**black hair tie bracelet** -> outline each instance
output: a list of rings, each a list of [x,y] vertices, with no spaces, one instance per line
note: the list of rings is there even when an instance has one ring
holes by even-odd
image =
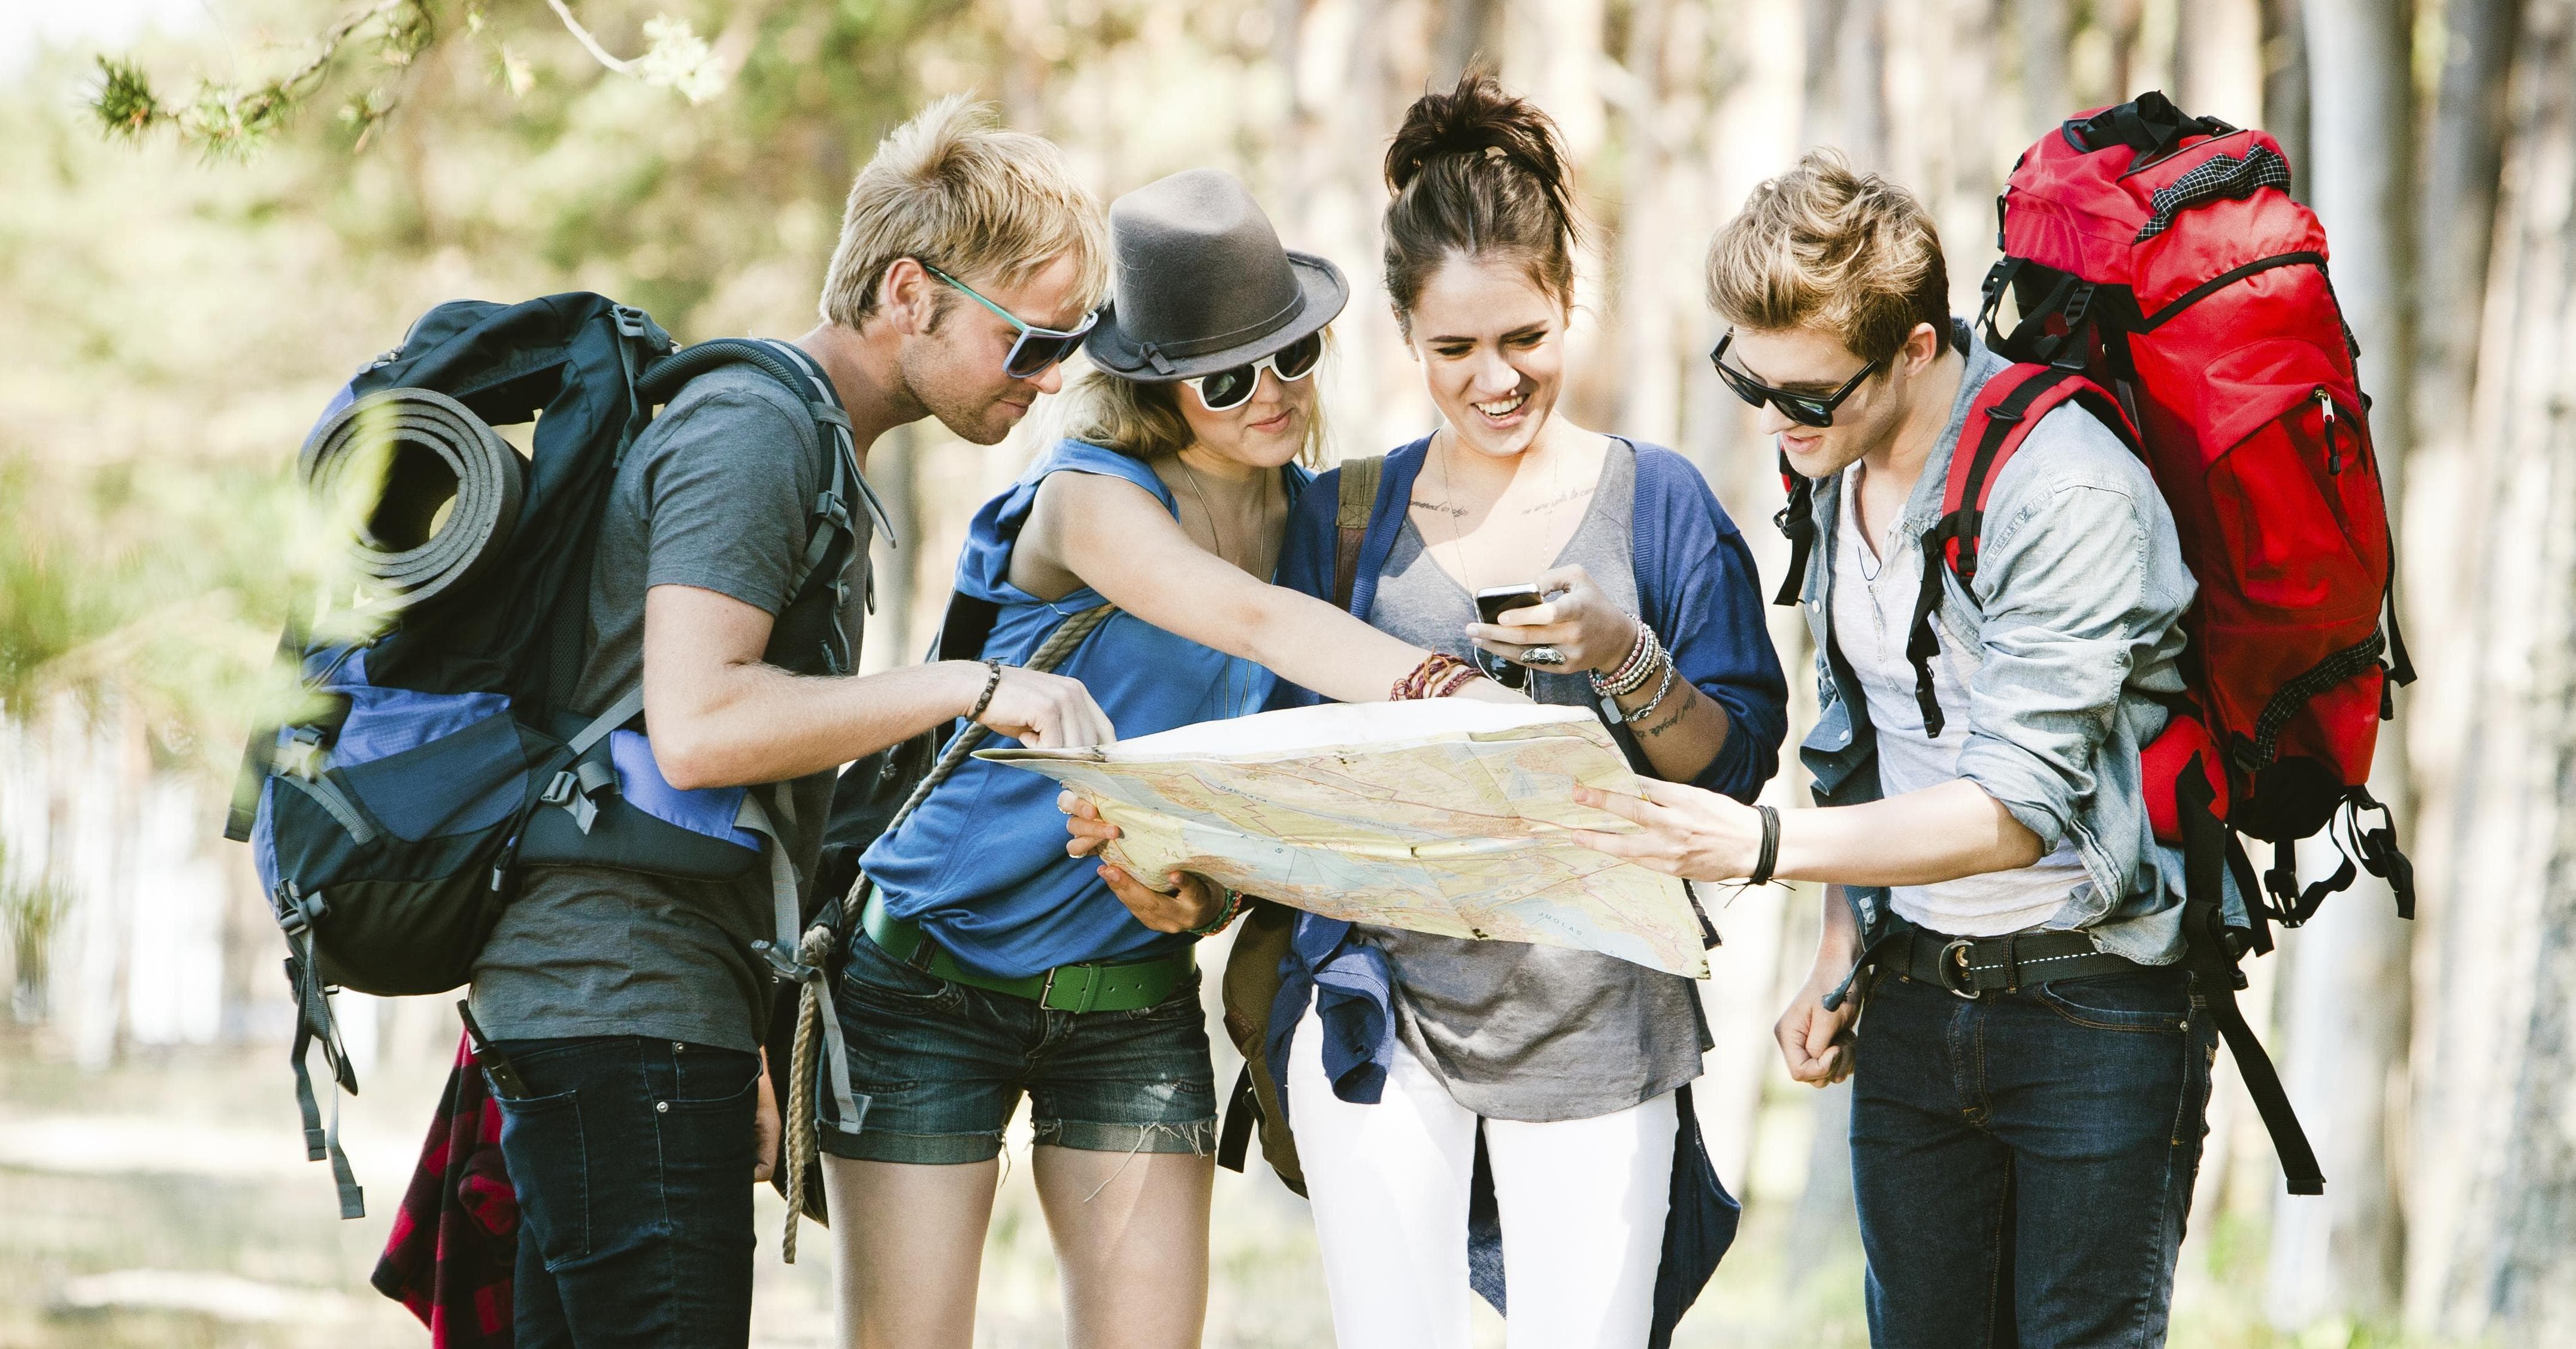
[[[1766,804],[1755,804],[1762,822],[1762,834],[1757,862],[1748,880],[1748,885],[1759,886],[1770,883],[1777,859],[1781,820],[1777,809]]]

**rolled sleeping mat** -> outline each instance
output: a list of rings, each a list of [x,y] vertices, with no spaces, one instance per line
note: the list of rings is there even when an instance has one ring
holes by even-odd
[[[348,473],[369,471],[375,448],[384,447],[382,491],[359,521],[350,556],[366,608],[397,610],[414,607],[467,583],[503,554],[517,522],[524,494],[524,462],[497,432],[457,400],[425,388],[392,388],[368,395],[328,418],[309,437],[299,457],[299,476],[308,489],[327,501],[360,484],[344,481]]]

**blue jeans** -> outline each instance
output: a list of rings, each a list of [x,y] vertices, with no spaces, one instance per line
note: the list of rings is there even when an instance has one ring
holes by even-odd
[[[518,1349],[632,1349],[682,1345],[705,1349],[746,1345],[752,1291],[754,1128],[760,1064],[755,1054],[637,1036],[499,1041],[527,1090],[523,1097],[499,1096],[504,1119],[501,1146],[521,1212],[513,1295]]]
[[[1213,1154],[1218,1131],[1209,1043],[1197,974],[1155,1006],[1128,1011],[1075,1012],[1046,1009],[1029,999],[952,982],[897,960],[863,933],[855,937],[835,989],[835,1005],[848,1044],[853,1088],[866,1102],[860,1133],[853,1139],[825,1138],[834,1154],[862,1160],[939,1165],[983,1162],[999,1155],[1004,1131],[1023,1093],[1030,1097],[1034,1144],[1086,1151]]]
[[[1970,1000],[1899,975],[1881,975],[1860,1024],[1850,1134],[1857,1207],[1867,1263],[1867,1306],[1873,1344],[1886,1349],[2088,1349],[2163,1344],[2173,1275],[2202,1148],[2217,1029],[2180,969],[2142,967],[2135,972],[2047,983]]]

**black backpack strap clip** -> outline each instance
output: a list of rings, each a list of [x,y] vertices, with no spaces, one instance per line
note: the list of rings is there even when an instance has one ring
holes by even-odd
[[[1774,516],[1774,523],[1791,547],[1791,556],[1781,584],[1773,598],[1774,606],[1795,607],[1800,603],[1813,549],[1820,531],[1815,516],[1815,482],[1795,473],[1783,452],[1778,455],[1778,467],[1787,486],[1787,502]]]

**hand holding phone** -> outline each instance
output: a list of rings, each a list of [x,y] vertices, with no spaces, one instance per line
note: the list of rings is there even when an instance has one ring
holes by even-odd
[[[1511,610],[1540,604],[1543,598],[1534,584],[1479,589],[1474,596],[1480,622],[1489,625],[1500,625],[1500,615]],[[1506,688],[1521,689],[1527,684],[1527,668],[1507,660],[1499,670],[1487,670],[1488,675]],[[1479,651],[1479,666],[1483,665]]]

